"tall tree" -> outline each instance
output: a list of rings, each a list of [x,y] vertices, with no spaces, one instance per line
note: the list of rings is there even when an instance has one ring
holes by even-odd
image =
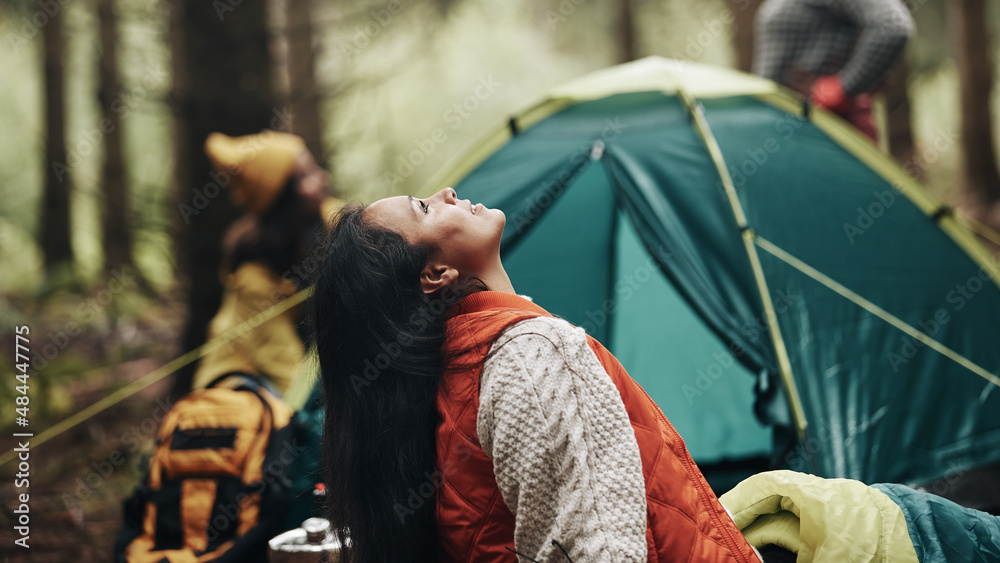
[[[122,147],[121,121],[118,117],[116,102],[120,103],[122,93],[118,73],[118,39],[114,0],[97,0],[100,42],[102,55],[99,59],[99,89],[98,96],[103,113],[102,130],[104,134],[104,159],[102,173],[103,198],[101,222],[105,269],[109,272],[132,264],[132,237],[129,198]]]
[[[220,244],[223,232],[237,216],[236,208],[230,203],[225,175],[214,174],[204,150],[205,139],[213,130],[235,135],[254,133],[266,128],[281,129],[288,118],[275,106],[270,74],[271,56],[268,47],[267,9],[265,0],[169,0],[171,4],[171,37],[174,77],[173,105],[175,112],[178,155],[177,182],[179,194],[178,211],[178,247],[180,274],[186,290],[188,315],[181,344],[187,351],[204,343],[208,323],[219,307],[221,294],[219,271],[222,259]],[[182,393],[190,387],[194,366],[179,371],[174,383],[174,395]]]
[[[915,144],[911,124],[911,108],[908,91],[908,86],[910,74],[909,66],[904,59],[892,73],[892,77],[885,91],[886,129],[889,151],[896,161],[921,178],[923,171],[914,166]]]
[[[618,10],[617,26],[618,30],[617,39],[618,55],[618,62],[622,63],[631,61],[637,59],[637,46],[635,18],[632,0],[618,0],[617,4]]]
[[[63,58],[65,49],[63,26],[66,5],[56,3],[46,23],[42,26],[44,63],[44,81],[46,144],[45,179],[40,229],[41,244],[46,271],[50,276],[58,267],[67,266],[72,267],[73,257],[70,223],[70,197],[72,190],[70,171],[71,165],[67,160],[65,129],[65,95]]]
[[[947,4],[947,14],[954,54],[958,66],[961,89],[961,126],[962,148],[961,154],[964,188],[963,200],[972,214],[986,218],[990,209],[1000,198],[1000,178],[995,157],[990,102],[993,83],[993,64],[991,54],[992,43],[987,28],[987,20],[984,8],[985,0],[950,0]],[[998,227],[995,223],[990,226]]]
[[[311,0],[287,0],[286,36],[287,40],[287,66],[289,78],[291,112],[293,117],[290,130],[304,138],[307,146],[320,166],[325,167],[327,162],[322,139],[323,121],[319,107],[320,93],[317,87],[315,71],[317,45],[312,23],[313,8]]]
[[[733,42],[737,58],[737,69],[746,72],[750,72],[752,67],[754,47],[754,23],[757,12],[763,0],[728,0],[729,8],[734,15],[733,26]]]

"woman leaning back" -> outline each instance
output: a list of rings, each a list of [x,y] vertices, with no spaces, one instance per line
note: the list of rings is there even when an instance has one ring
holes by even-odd
[[[345,543],[344,562],[450,561],[755,561],[759,560],[713,493],[667,418],[603,346],[579,329],[515,293],[498,255],[505,214],[459,198],[448,187],[425,200],[402,196],[344,209],[329,237],[317,282],[313,310],[327,409],[324,443],[329,513]]]
[[[209,340],[250,324],[254,330],[243,331],[227,345],[215,348],[202,358],[194,377],[193,388],[202,388],[229,374],[240,373],[262,376],[279,394],[286,394],[305,362],[303,339],[299,332],[301,307],[293,307],[264,324],[253,321],[256,317],[304,288],[319,260],[315,253],[331,218],[344,203],[329,195],[328,174],[317,163],[301,137],[289,133],[265,130],[256,134],[234,137],[219,133],[211,133],[205,141],[205,152],[236,205],[243,211],[243,215],[227,229],[223,243],[223,263],[220,268],[220,278],[224,289],[220,308],[208,327]],[[226,384],[237,385],[240,380],[230,379]]]

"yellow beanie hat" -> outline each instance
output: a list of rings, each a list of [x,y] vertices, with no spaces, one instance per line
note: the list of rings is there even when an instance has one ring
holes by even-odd
[[[305,145],[301,137],[287,133],[265,130],[260,133],[233,138],[221,133],[211,133],[206,139],[205,150],[216,169],[229,175],[229,186],[234,203],[251,214],[260,215],[267,211],[281,192],[287,181],[295,162]]]

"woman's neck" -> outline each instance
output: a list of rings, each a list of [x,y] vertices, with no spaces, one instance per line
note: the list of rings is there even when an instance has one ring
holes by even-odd
[[[516,294],[511,282],[502,264],[497,260],[496,264],[481,275],[477,277],[492,291],[496,291]]]

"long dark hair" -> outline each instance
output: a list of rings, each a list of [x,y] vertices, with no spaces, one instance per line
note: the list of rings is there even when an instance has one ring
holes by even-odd
[[[318,238],[322,233],[322,221],[319,211],[308,209],[297,189],[298,179],[293,175],[287,182],[272,206],[254,222],[253,227],[241,235],[233,250],[232,266],[234,270],[241,264],[248,261],[260,261],[268,265],[272,271],[280,276],[292,271],[293,267],[302,262],[311,247],[318,242]]]
[[[361,205],[348,205],[341,212],[327,240],[315,287],[312,314],[326,403],[323,449],[327,486],[328,512],[344,546],[343,559],[346,563],[432,561],[438,557],[434,498],[423,498],[417,492],[433,481],[436,455],[435,432],[438,420],[434,403],[445,360],[443,349],[446,333],[444,314],[448,299],[426,295],[420,286],[420,275],[431,249],[411,247],[400,235],[365,222]]]

